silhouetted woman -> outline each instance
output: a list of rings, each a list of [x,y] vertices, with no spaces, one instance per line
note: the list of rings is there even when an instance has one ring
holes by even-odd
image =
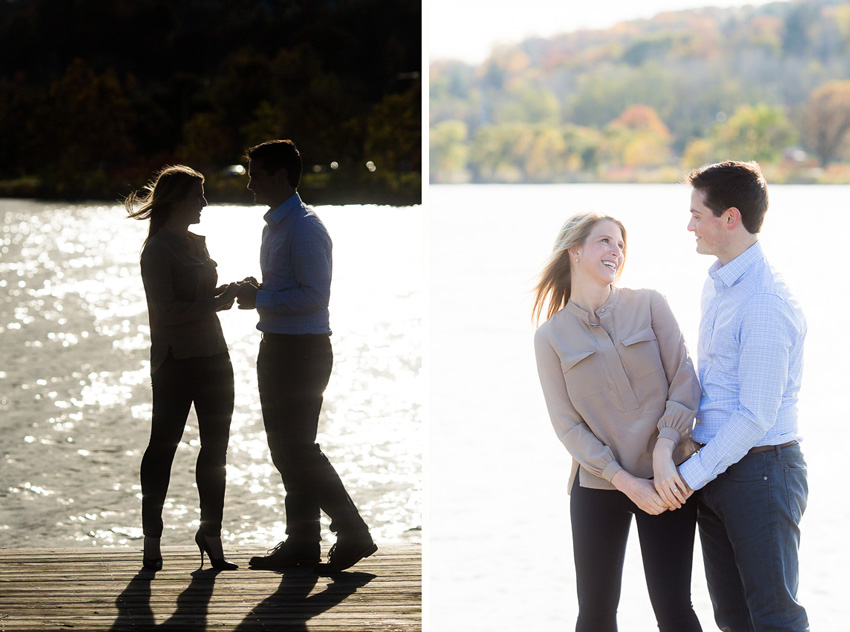
[[[687,502],[690,492],[675,468],[693,452],[690,435],[700,396],[699,383],[676,321],[663,295],[651,290],[615,287],[625,262],[626,232],[621,222],[609,217],[586,213],[569,218],[560,231],[554,251],[537,284],[534,310],[538,318],[548,303],[547,320],[535,333],[535,347],[538,371],[549,414],[556,433],[574,460],[569,483],[570,509],[579,609],[576,632],[614,632],[628,534],[633,515],[637,525],[648,590],[660,632],[701,632],[690,598],[691,572],[697,508],[695,501]]]
[[[226,476],[226,453],[234,401],[234,377],[227,348],[216,311],[231,308],[238,289],[237,283],[217,287],[216,263],[210,257],[203,237],[189,231],[189,226],[200,221],[201,211],[206,205],[202,175],[188,167],[179,165],[163,168],[142,191],[132,193],[124,203],[129,216],[138,219],[150,219],[150,229],[141,254],[141,269],[148,306],[151,334],[151,367],[153,398],[151,436],[141,464],[142,514],[144,541],[143,566],[151,571],[162,568],[160,541],[163,528],[162,511],[167,492],[174,455],[183,433],[190,408],[194,403],[199,425],[201,447],[196,466],[196,478],[200,501],[200,528],[194,538],[201,552],[201,565],[206,551],[214,568],[228,570],[238,568],[225,560],[220,539]]]

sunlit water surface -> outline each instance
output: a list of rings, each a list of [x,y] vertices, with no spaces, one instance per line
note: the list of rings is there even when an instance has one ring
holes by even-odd
[[[136,546],[141,538],[139,464],[148,439],[151,404],[149,371],[149,326],[138,258],[148,223],[126,219],[120,206],[49,204],[19,200],[0,200],[0,431],[0,548],[89,545]],[[422,409],[423,222],[421,208],[359,207],[317,207],[335,243],[331,310],[335,363],[320,422],[319,444],[332,461],[378,542],[421,541],[422,476],[421,471]],[[259,340],[255,312],[234,309],[220,314],[236,375],[236,403],[230,440],[223,538],[229,543],[257,544],[260,551],[283,537],[283,488],[278,474],[270,462],[257,392],[255,362]],[[204,210],[201,224],[192,230],[207,236],[209,250],[218,264],[220,283],[260,275],[258,260],[263,208],[215,205]],[[199,519],[193,469],[200,441],[193,411],[175,459],[165,514],[164,545],[190,544]]]

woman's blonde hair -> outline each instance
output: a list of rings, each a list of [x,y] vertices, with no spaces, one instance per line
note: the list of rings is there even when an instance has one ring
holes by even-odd
[[[141,190],[131,192],[125,200],[124,205],[129,217],[140,220],[151,219],[149,231],[145,243],[163,226],[172,212],[191,192],[191,187],[198,183],[204,183],[204,176],[196,170],[184,165],[164,166]]]
[[[553,252],[540,275],[534,291],[535,296],[532,314],[534,320],[538,323],[547,303],[546,318],[550,318],[567,304],[571,291],[570,249],[582,246],[587,240],[596,224],[602,221],[610,221],[617,225],[622,234],[624,259],[626,251],[626,229],[620,221],[612,217],[591,212],[578,214],[568,219],[560,229],[554,247]],[[614,280],[619,279],[622,269],[621,265]]]

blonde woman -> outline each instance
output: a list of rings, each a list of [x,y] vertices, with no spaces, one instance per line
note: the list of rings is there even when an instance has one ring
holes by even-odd
[[[150,228],[141,253],[141,271],[148,305],[151,334],[151,367],[153,406],[150,440],[141,464],[142,514],[144,541],[143,567],[156,572],[162,568],[160,540],[163,529],[162,510],[169,483],[172,460],[183,433],[190,408],[194,404],[198,420],[201,443],[196,469],[196,478],[200,502],[200,526],[195,539],[201,553],[201,564],[206,551],[214,568],[224,570],[238,568],[224,558],[220,537],[225,489],[226,452],[234,403],[234,377],[227,347],[216,311],[231,308],[239,288],[237,283],[217,287],[216,263],[210,257],[203,237],[189,231],[189,226],[200,222],[201,213],[206,204],[203,175],[188,167],[180,165],[163,168],[142,191],[131,194],[124,203],[129,216],[141,220],[150,219]]]
[[[702,630],[689,599],[697,503],[687,502],[688,494],[675,466],[691,454],[690,434],[700,393],[694,369],[675,319],[664,297],[656,291],[616,288],[626,256],[626,232],[621,222],[610,217],[587,213],[571,217],[562,227],[552,255],[536,287],[534,314],[538,321],[544,310],[548,319],[536,330],[535,347],[539,377],[554,431],[574,459],[569,483],[571,520],[579,606],[576,632],[615,632],[625,550],[632,517],[636,519],[649,594],[661,632],[690,632]]]

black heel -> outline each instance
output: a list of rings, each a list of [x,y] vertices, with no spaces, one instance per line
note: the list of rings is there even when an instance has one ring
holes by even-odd
[[[214,558],[212,555],[209,544],[206,540],[206,537],[200,528],[195,535],[195,541],[199,549],[201,556],[201,569],[203,568],[204,560],[204,551],[207,555],[213,568],[217,570],[234,570],[238,569],[238,565],[227,561],[223,556],[220,558]]]
[[[155,572],[161,570],[163,565],[163,559],[161,554],[157,557],[149,557],[145,556],[143,551],[143,568]],[[158,543],[159,538],[150,538],[145,535],[145,542],[156,540]],[[157,552],[159,552],[159,546],[157,545]]]

